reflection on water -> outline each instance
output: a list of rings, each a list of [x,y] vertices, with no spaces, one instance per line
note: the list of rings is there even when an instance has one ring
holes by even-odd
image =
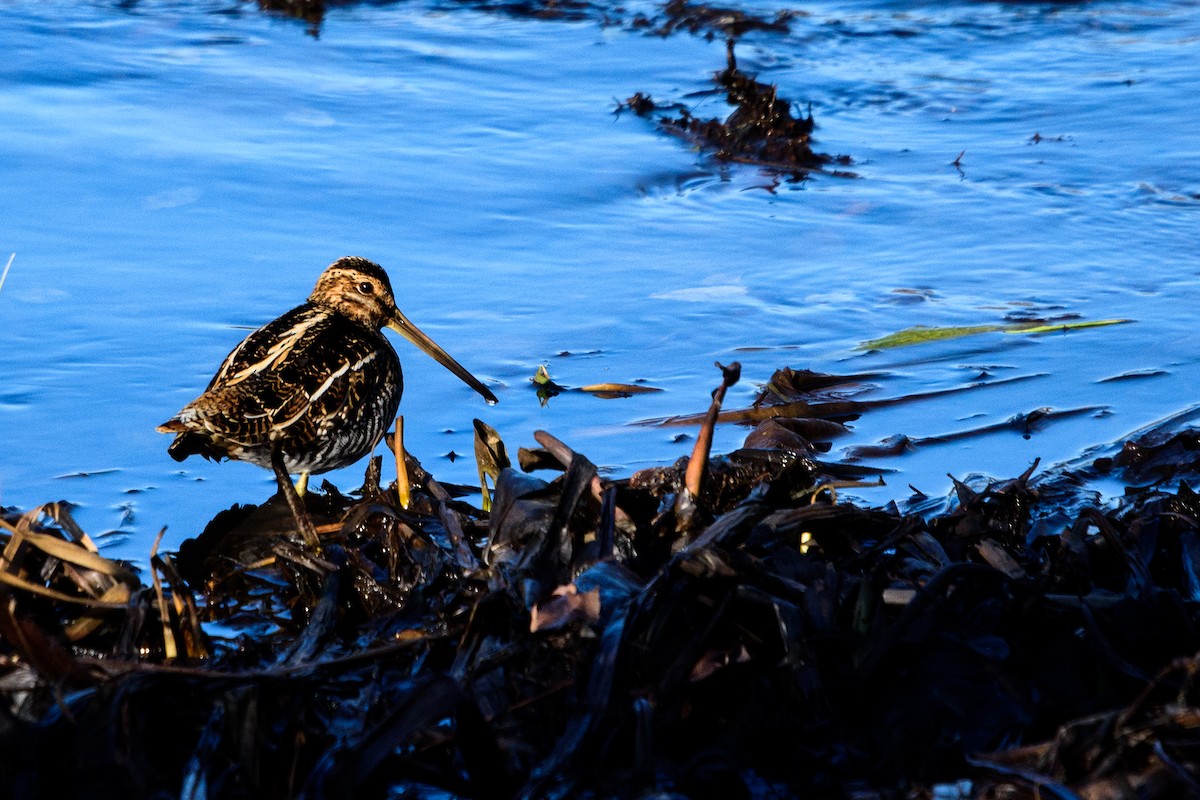
[[[543,427],[617,474],[674,459],[691,449],[673,430],[629,426],[635,420],[703,410],[719,377],[711,362],[741,360],[744,378],[727,402],[744,405],[777,366],[881,373],[879,397],[960,385],[981,374],[1043,377],[870,414],[855,423],[855,445],[903,433],[920,438],[988,424],[1038,409],[1106,405],[1107,412],[1063,420],[1025,439],[1012,432],[946,445],[884,463],[898,470],[868,501],[947,490],[947,472],[1015,476],[1036,457],[1061,461],[1192,404],[1199,371],[1192,310],[1200,297],[1194,112],[1200,8],[1184,1],[1141,4],[817,3],[792,20],[790,33],[750,32],[737,47],[740,65],[816,116],[816,149],[852,156],[858,179],[779,180],[754,168],[717,163],[615,106],[635,92],[687,103],[700,118],[727,114],[709,79],[724,66],[724,42],[685,34],[664,38],[596,21],[540,21],[434,4],[335,6],[313,37],[300,22],[264,15],[246,3],[8,3],[2,32],[0,248],[18,255],[0,298],[0,503],[25,507],[62,497],[81,503],[84,527],[130,531],[119,552],[140,558],[162,525],[170,548],[232,502],[259,502],[274,489],[270,473],[243,464],[173,463],[153,427],[202,389],[216,363],[251,329],[301,301],[323,267],[341,255],[363,254],[390,269],[401,309],[499,392],[501,404],[489,409],[429,359],[398,343],[408,383],[402,407],[410,449],[443,480],[472,483],[471,444],[471,418],[484,418],[515,448]],[[1136,320],[1136,324],[1034,337],[994,334],[873,354],[856,344],[910,326],[1000,323],[1013,310]],[[528,379],[542,362],[561,385],[644,381],[667,391],[608,401],[568,392],[541,408]],[[716,449],[737,448],[746,431],[720,430]],[[344,489],[358,484],[359,467],[329,476]]]

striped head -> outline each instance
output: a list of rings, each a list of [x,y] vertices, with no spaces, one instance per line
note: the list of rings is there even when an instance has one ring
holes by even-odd
[[[321,274],[309,299],[312,304],[338,312],[364,327],[377,331],[387,326],[413,343],[482,395],[490,403],[498,402],[492,392],[488,389],[417,327],[397,308],[390,280],[381,266],[364,258],[351,256],[338,259]]]
[[[351,256],[338,259],[321,274],[309,299],[310,303],[336,311],[366,328],[378,331],[392,323],[399,313],[396,305],[390,280],[381,266],[364,258]]]

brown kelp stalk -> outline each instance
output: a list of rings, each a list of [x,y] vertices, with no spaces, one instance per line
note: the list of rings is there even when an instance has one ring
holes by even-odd
[[[741,366],[739,362],[734,362],[727,367],[718,363],[714,364],[722,373],[722,383],[712,392],[712,402],[699,432],[686,470],[683,490],[678,494],[675,505],[678,526],[682,530],[690,526],[693,520],[696,504],[696,499],[700,497],[707,471],[716,422],[728,388],[736,384],[740,378]]]

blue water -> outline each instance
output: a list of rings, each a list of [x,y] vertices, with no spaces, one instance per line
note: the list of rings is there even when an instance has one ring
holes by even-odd
[[[514,451],[544,427],[617,476],[688,453],[676,430],[631,425],[635,420],[703,410],[719,377],[711,362],[742,361],[744,378],[727,402],[743,406],[777,366],[886,373],[869,398],[963,385],[985,368],[997,377],[1039,374],[1037,379],[870,413],[836,449],[901,433],[922,437],[995,422],[1040,407],[1107,406],[1032,435],[996,434],[889,460],[888,487],[858,493],[866,503],[949,489],[948,473],[1012,477],[1039,456],[1045,464],[1069,459],[1200,401],[1200,338],[1193,333],[1200,294],[1200,137],[1195,127],[1200,65],[1200,6],[1195,2],[1037,4],[844,2],[807,4],[789,34],[751,33],[737,47],[740,65],[816,116],[816,150],[852,156],[855,179],[818,175],[793,183],[752,167],[720,164],[631,114],[613,115],[617,100],[642,90],[663,101],[687,100],[698,116],[724,117],[729,109],[707,90],[724,61],[724,42],[686,34],[663,38],[596,21],[540,21],[433,2],[334,6],[314,36],[308,26],[239,2],[17,2],[4,3],[0,63],[0,255],[17,254],[0,299],[0,505],[24,507],[69,498],[89,532],[117,531],[109,551],[141,559],[161,526],[169,549],[233,502],[262,502],[274,489],[271,475],[248,464],[171,461],[155,428],[202,389],[222,358],[251,329],[304,300],[321,268],[343,254],[367,255],[390,270],[402,310],[501,396],[492,409],[428,358],[398,340],[408,382],[403,403],[409,449],[443,481],[473,482],[471,418],[492,423]],[[1011,312],[1133,319],[1131,324],[1036,337],[995,334],[874,354],[856,349],[860,342],[910,326],[995,323]],[[562,385],[642,381],[665,390],[620,401],[564,393],[542,408],[527,380],[541,363]],[[718,431],[716,450],[736,449],[747,431],[732,426]],[[362,465],[328,476],[345,490],[359,485]],[[1158,375],[1103,383],[1131,371]]]

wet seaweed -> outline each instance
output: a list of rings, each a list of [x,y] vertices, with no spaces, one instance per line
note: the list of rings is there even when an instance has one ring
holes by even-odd
[[[1012,431],[1027,439],[1050,423],[1087,414],[1099,414],[1108,411],[1106,406],[1089,406],[1069,409],[1038,408],[1026,413],[1017,414],[1005,421],[944,434],[921,437],[912,437],[902,434],[897,434],[876,445],[861,445],[848,448],[844,455],[848,460],[875,459],[911,453],[923,447],[965,440],[1005,431]]]
[[[544,431],[518,460],[543,476],[512,467],[497,431],[477,425],[481,472],[495,485],[489,512],[462,501],[405,453],[409,506],[381,482],[378,460],[352,497],[327,484],[303,498],[321,547],[307,546],[284,499],[224,511],[177,554],[154,553],[150,580],[99,554],[62,505],[5,515],[0,653],[0,778],[13,796],[362,797],[376,796],[567,797],[925,796],[943,782],[970,796],[1190,796],[1199,782],[1200,498],[1190,487],[1200,468],[1195,431],[1159,428],[1123,445],[1107,463],[1037,472],[1037,463],[1012,480],[955,485],[953,497],[871,509],[837,499],[839,487],[872,475],[872,468],[816,460],[845,428],[826,419],[782,416],[762,421],[733,454],[708,452],[724,393],[740,375],[726,367],[691,454],[672,464],[609,480],[585,456]],[[781,369],[759,393],[762,408],[855,393],[877,376],[831,376]],[[1103,473],[1150,483],[1107,506],[1063,503],[1060,482]]]
[[[844,177],[855,177],[850,171],[826,169],[831,165],[847,166],[852,163],[848,156],[831,156],[813,151],[811,137],[815,124],[810,109],[807,116],[794,116],[791,102],[778,96],[777,86],[761,83],[738,68],[734,52],[734,39],[729,39],[727,47],[727,66],[713,78],[734,110],[726,119],[700,119],[682,104],[661,105],[645,94],[638,92],[618,106],[618,111],[628,110],[645,119],[658,113],[657,123],[662,130],[682,138],[709,153],[719,161],[742,163],[789,172],[798,176],[814,171],[821,171]]]

